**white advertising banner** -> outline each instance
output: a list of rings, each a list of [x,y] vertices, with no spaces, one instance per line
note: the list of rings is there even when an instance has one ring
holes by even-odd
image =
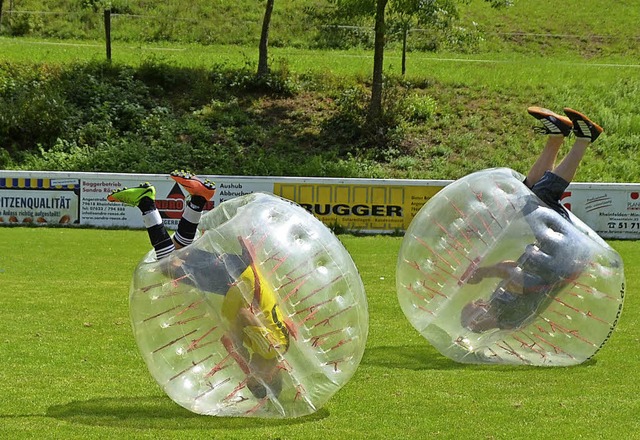
[[[178,184],[167,175],[143,175],[101,174],[81,179],[81,190],[82,200],[80,216],[81,224],[104,227],[119,227],[142,228],[143,224],[137,208],[125,206],[121,204],[108,202],[106,198],[110,192],[117,188],[138,186],[141,182],[148,182],[156,188],[156,205],[168,229],[176,229],[184,208],[185,192]],[[209,210],[226,200],[243,195],[255,192],[273,192],[273,181],[265,179],[222,176],[212,176],[211,179],[215,181],[217,189],[213,200],[204,209]]]
[[[562,201],[564,205],[602,237],[612,239],[640,239],[640,184],[583,184],[571,184]]]
[[[114,188],[138,186],[142,182],[149,182],[156,187],[156,204],[167,227],[175,230],[184,208],[185,191],[167,175],[94,173],[37,172],[0,170],[0,224],[32,223],[43,224],[74,224],[102,227],[143,228],[141,217],[138,209],[109,202],[105,198]],[[327,225],[374,233],[405,231],[421,206],[451,181],[272,177],[204,176],[213,180],[217,187],[216,196],[204,209],[209,210],[226,200],[255,192],[270,192],[298,203]],[[608,184],[572,183],[562,198],[562,203],[605,239],[640,239],[640,183]]]

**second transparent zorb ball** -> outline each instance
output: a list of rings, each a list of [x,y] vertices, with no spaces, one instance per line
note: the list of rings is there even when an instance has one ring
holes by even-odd
[[[350,255],[329,229],[299,206],[273,195],[257,193],[226,201],[203,216],[200,224],[201,234],[192,244],[159,261],[150,253],[136,270],[130,292],[131,318],[137,343],[150,372],[171,399],[195,413],[222,416],[295,417],[315,412],[352,377],[362,357],[368,332],[367,303],[362,282]]]
[[[494,363],[551,366],[579,364],[593,356],[610,337],[622,311],[625,280],[621,256],[581,221],[570,213],[571,223],[544,204],[522,182],[525,177],[510,169],[502,168],[480,171],[453,182],[426,203],[413,220],[403,240],[397,263],[397,293],[403,311],[413,326],[444,355],[456,361],[467,363]]]

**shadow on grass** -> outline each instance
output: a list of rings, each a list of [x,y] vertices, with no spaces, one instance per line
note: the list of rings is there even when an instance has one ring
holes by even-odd
[[[361,363],[367,365],[371,365],[388,368],[414,370],[442,370],[462,368],[466,365],[457,363],[443,356],[427,344],[420,345],[384,346],[367,348]]]
[[[71,423],[95,426],[106,426],[123,427],[135,429],[167,429],[178,430],[201,429],[216,429],[235,430],[301,424],[320,420],[329,416],[329,412],[323,408],[313,414],[295,419],[270,419],[260,418],[204,416],[193,413],[177,405],[166,397],[151,397],[111,398],[92,399],[84,401],[75,401],[62,405],[55,405],[48,408],[46,416]]]
[[[419,345],[385,346],[368,348],[361,362],[364,365],[369,365],[390,368],[412,370],[418,371],[423,370],[447,370],[464,369],[504,371],[512,371],[525,368],[537,369],[546,367],[519,365],[493,364],[480,364],[460,363],[452,360],[442,355],[434,348],[427,344]],[[573,366],[570,368],[578,368],[584,366],[592,366],[597,363],[597,359],[590,359],[578,365]]]

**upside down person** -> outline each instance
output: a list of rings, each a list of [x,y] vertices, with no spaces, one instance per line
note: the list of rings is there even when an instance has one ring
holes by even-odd
[[[569,214],[559,201],[574,176],[587,148],[602,133],[603,129],[581,113],[569,108],[564,109],[565,117],[543,108],[530,106],[528,113],[543,123],[539,131],[548,136],[545,147],[523,182],[551,210],[537,209],[532,205],[525,206],[525,218],[531,226],[537,243],[528,245],[518,261],[505,261],[489,266],[476,268],[468,275],[467,284],[477,284],[487,278],[497,278],[501,281],[488,300],[479,299],[467,304],[462,308],[460,320],[462,326],[478,334],[493,329],[515,329],[523,327],[548,306],[557,294],[583,271],[586,263],[584,247],[580,245],[580,238],[574,233]],[[570,151],[559,164],[555,165],[557,156],[565,138],[573,133],[576,139]]]
[[[189,172],[176,171],[170,174],[173,179],[186,189],[190,195],[175,235],[170,236],[155,205],[155,188],[146,182],[135,188],[120,188],[110,193],[107,199],[112,202],[118,202],[139,208],[152,245],[162,270],[174,278],[195,286],[202,291],[224,296],[222,307],[222,316],[228,323],[228,328],[221,340],[225,349],[247,376],[246,385],[255,397],[264,398],[267,394],[267,386],[276,397],[283,386],[278,357],[289,349],[290,335],[295,336],[295,330],[292,324],[284,319],[276,300],[276,295],[271,286],[265,279],[255,261],[255,251],[250,242],[241,237],[237,237],[242,251],[240,255],[224,253],[220,254],[206,251],[194,246],[175,255],[174,251],[191,245],[194,241],[201,215],[206,203],[215,194],[215,185],[207,180],[202,181]]]

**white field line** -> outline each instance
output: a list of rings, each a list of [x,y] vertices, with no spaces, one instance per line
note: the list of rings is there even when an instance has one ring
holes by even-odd
[[[508,64],[520,64],[521,62],[517,60],[504,60],[482,59],[451,58],[415,56],[408,55],[408,60],[418,60],[429,61],[450,62],[473,63]],[[599,67],[629,68],[640,68],[640,64],[629,64],[607,63],[591,63],[569,62],[558,62],[557,64],[572,66]],[[331,56],[353,58],[371,58],[371,55],[341,54],[333,54]],[[385,59],[401,59],[401,56],[393,55],[385,55]],[[297,53],[289,52],[288,55],[306,55],[303,53]]]
[[[507,63],[517,64],[521,62],[514,60],[506,60],[478,59],[431,57],[416,57],[410,56],[409,58],[415,60],[417,59],[429,61],[448,62],[472,63],[509,64]],[[21,41],[13,39],[1,39],[16,44],[46,45],[80,47],[103,47],[103,45],[97,44],[73,43],[38,41]],[[561,62],[557,64],[572,66],[593,67],[630,68],[640,68],[640,64],[597,63]],[[116,48],[120,47],[134,50],[138,49],[143,50],[171,51],[178,52],[183,52],[187,50],[186,48],[168,48],[156,47],[134,46],[120,46],[116,44],[111,47]],[[351,58],[371,58],[371,55],[342,54],[336,53],[331,56]],[[385,55],[385,59],[400,59],[400,56],[392,55]],[[284,54],[295,55],[306,55],[306,53],[285,52]]]
[[[34,41],[18,41],[11,39],[10,42],[16,44],[48,45],[57,46],[84,47],[96,47],[101,48],[105,46],[101,44],[73,43],[56,42]],[[181,52],[187,50],[184,48],[171,48],[136,46],[123,46],[111,44],[113,48],[124,48],[136,50],[137,49],[147,50],[170,51]]]

